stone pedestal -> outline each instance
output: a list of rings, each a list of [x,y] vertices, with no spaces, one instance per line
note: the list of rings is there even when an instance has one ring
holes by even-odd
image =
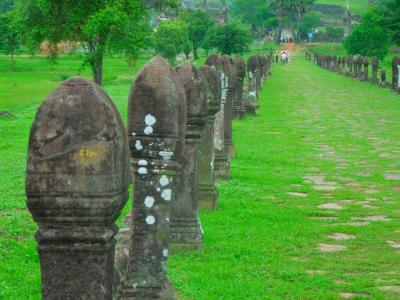
[[[172,204],[170,231],[170,245],[171,251],[183,251],[198,250],[203,248],[203,233],[198,214],[198,182],[199,160],[199,148],[201,139],[203,135],[207,119],[207,110],[206,87],[205,83],[200,73],[192,63],[188,61],[178,66],[176,70],[181,81],[184,87],[187,101],[187,131],[184,142],[180,146],[177,152],[177,159],[181,167],[180,168],[177,175],[177,192],[176,197]]]
[[[134,185],[131,238],[127,275],[122,284],[120,293],[122,299],[172,299],[173,292],[167,276],[167,264],[169,252],[170,208],[176,194],[177,150],[178,141],[182,141],[186,131],[186,104],[184,90],[175,71],[162,58],[157,56],[144,66],[133,84],[129,98],[128,117],[128,130]]]
[[[42,299],[112,299],[112,289],[115,237],[118,230],[115,222],[128,198],[129,159],[126,132],[117,109],[111,100],[101,88],[83,78],[77,77],[67,81],[49,95],[39,109],[31,129],[26,180],[27,206],[39,228],[35,236],[37,240],[42,280]]]

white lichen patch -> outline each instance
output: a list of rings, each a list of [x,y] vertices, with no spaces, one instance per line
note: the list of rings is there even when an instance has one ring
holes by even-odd
[[[163,157],[164,160],[170,160],[173,155],[173,152],[167,151],[160,151],[159,154],[162,158]]]
[[[136,134],[137,133],[133,132],[132,131],[131,136],[136,136]]]
[[[148,164],[146,160],[139,160],[138,165],[141,166],[147,166]]]
[[[147,168],[145,167],[141,167],[138,169],[138,173],[141,175],[149,174],[148,173]]]
[[[163,175],[160,179],[159,181],[161,186],[167,186],[169,184],[169,180],[167,176]]]
[[[171,199],[172,193],[171,189],[166,189],[162,192],[161,197],[166,201],[170,201]]]
[[[155,217],[151,215],[150,215],[146,217],[146,223],[149,225],[153,225],[155,222]]]
[[[156,118],[150,114],[149,114],[145,116],[145,124],[149,126],[153,126],[156,122]]]
[[[155,200],[153,197],[149,196],[148,195],[145,199],[144,203],[146,207],[150,208],[153,207]]]
[[[164,257],[168,257],[168,252],[169,254],[168,249],[164,248],[163,251],[163,255]]]
[[[149,135],[153,133],[153,127],[149,126],[148,126],[144,129],[144,133],[147,135]]]
[[[135,144],[135,146],[136,150],[140,151],[141,149],[142,151],[143,147],[140,140],[137,140]]]

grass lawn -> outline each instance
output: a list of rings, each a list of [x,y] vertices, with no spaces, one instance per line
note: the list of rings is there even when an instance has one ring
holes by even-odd
[[[171,257],[169,272],[172,281],[184,299],[339,299],[351,294],[364,299],[398,299],[400,287],[400,256],[395,247],[400,247],[399,195],[400,180],[395,180],[400,173],[400,96],[367,83],[355,82],[348,78],[319,68],[298,56],[287,66],[276,65],[262,93],[260,110],[257,115],[235,122],[233,128],[237,157],[232,162],[232,180],[218,182],[220,206],[215,212],[201,212],[206,245],[204,253],[177,254]],[[65,56],[54,69],[42,58],[23,58],[18,61],[18,73],[0,72],[0,111],[10,110],[14,116],[0,119],[0,283],[0,299],[40,299],[39,266],[33,236],[35,226],[25,207],[24,180],[27,143],[30,126],[38,105],[51,90],[58,85],[64,74],[75,75],[81,63]],[[107,59],[104,88],[114,100],[126,121],[126,101],[131,81],[143,61],[134,68],[128,68],[122,59]]]
[[[349,0],[349,4],[351,12],[354,14],[360,14],[360,15],[366,12],[368,8],[368,0]],[[346,0],[315,0],[315,4],[336,5],[346,8]]]

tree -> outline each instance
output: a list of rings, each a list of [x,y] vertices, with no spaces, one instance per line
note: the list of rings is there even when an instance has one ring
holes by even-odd
[[[290,8],[296,20],[296,43],[300,43],[300,24],[303,17],[306,13],[310,11],[314,2],[314,0],[286,0],[288,1],[288,5]]]
[[[249,49],[252,39],[251,33],[243,29],[236,24],[232,23],[233,24],[221,25],[217,27],[213,30],[208,33],[207,41],[208,45],[206,48],[215,48],[219,50],[223,54],[231,55],[232,54],[242,54]]]
[[[190,41],[192,45],[193,51],[194,60],[198,59],[198,55],[197,50],[203,43],[208,30],[212,29],[214,25],[214,21],[212,17],[206,12],[202,10],[197,10],[193,11],[189,11],[185,12],[181,15],[181,19],[186,23]]]
[[[4,50],[7,55],[10,55],[10,71],[13,71],[14,61],[14,56],[16,51],[21,45],[21,30],[20,21],[17,16],[15,11],[10,11],[1,15],[0,16],[0,50]]]
[[[277,32],[276,41],[279,45],[281,37],[282,27],[283,18],[289,7],[288,6],[288,0],[270,0],[269,5],[271,9],[275,14],[278,20],[278,28]]]
[[[177,55],[187,50],[187,46],[189,42],[189,37],[187,28],[185,23],[180,20],[173,21],[165,21],[160,23],[154,35],[154,45],[156,50],[159,54],[165,58],[173,65],[175,64]]]
[[[303,34],[307,34],[308,32],[312,32],[313,29],[315,29],[321,25],[321,14],[317,12],[313,11],[307,12],[304,16],[300,25],[300,33]]]
[[[381,27],[381,18],[374,10],[370,10],[363,16],[360,24],[355,26],[350,36],[345,40],[344,45],[347,51],[351,54],[359,54],[365,56],[378,56],[381,60],[387,55],[389,46],[389,42],[386,30]]]
[[[269,10],[268,6],[264,0],[255,0],[251,1],[247,0],[232,0],[233,7],[232,12],[241,19],[241,21],[247,24],[251,25],[252,31],[254,33],[256,33],[258,27],[263,26],[265,21],[266,20],[274,16],[272,12]]]
[[[377,6],[376,12],[381,16],[380,22],[383,28],[386,28],[388,31],[388,35],[393,43],[400,47],[400,0],[386,0],[380,2]]]
[[[46,40],[53,46],[64,40],[81,42],[86,50],[86,59],[90,66],[94,80],[98,84],[102,84],[103,70],[103,62],[105,53],[110,46],[110,40],[116,41],[115,36],[119,36],[119,44],[123,50],[129,48],[130,43],[135,40],[135,34],[142,34],[143,19],[148,18],[141,0],[67,0],[63,1],[55,0],[21,0],[19,9],[24,13],[24,26],[29,33],[28,40],[35,40],[39,43]]]

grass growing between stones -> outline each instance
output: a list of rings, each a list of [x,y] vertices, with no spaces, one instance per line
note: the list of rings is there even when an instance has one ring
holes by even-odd
[[[273,76],[269,78],[261,95],[261,107],[257,115],[234,122],[234,141],[238,157],[232,161],[232,180],[218,182],[220,198],[218,211],[201,213],[206,244],[204,253],[190,253],[171,256],[169,274],[183,299],[332,299],[351,296],[370,299],[398,299],[400,282],[399,257],[396,246],[400,247],[399,204],[400,181],[396,179],[400,172],[400,96],[367,83],[353,82],[348,78],[323,70],[299,57],[287,66],[273,66]],[[76,75],[81,62],[63,57],[55,67],[48,66],[43,58],[33,59],[27,58],[17,62],[20,69],[12,74],[0,72],[0,111],[10,110],[14,116],[0,118],[0,269],[0,299],[40,299],[39,266],[33,235],[36,227],[25,207],[24,180],[27,144],[30,126],[37,108],[44,98],[63,78],[62,74]],[[106,78],[104,87],[117,104],[125,121],[128,93],[132,79],[144,60],[134,68],[128,68],[123,60],[116,58],[106,61]],[[341,240],[330,238],[331,233],[336,239],[352,235],[353,239]],[[332,251],[336,246],[344,246],[345,250]]]

